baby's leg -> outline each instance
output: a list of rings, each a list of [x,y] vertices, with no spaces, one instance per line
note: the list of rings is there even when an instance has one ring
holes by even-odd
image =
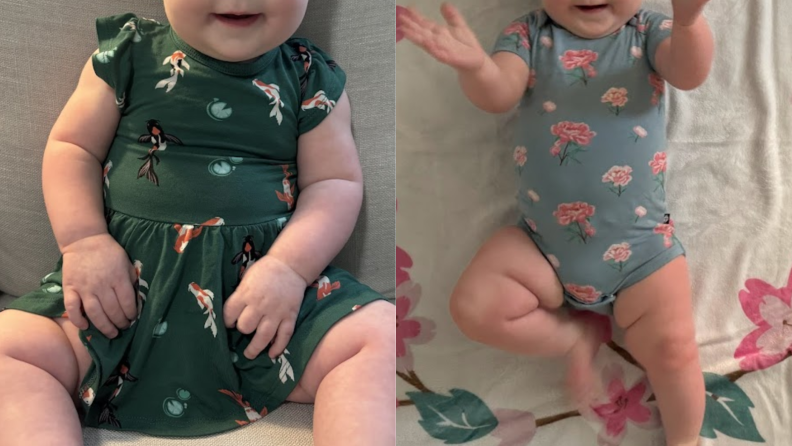
[[[315,403],[314,414],[314,445],[319,446],[342,445],[346,446],[395,445],[395,429],[396,391],[394,375],[396,370],[396,339],[394,327],[396,322],[395,306],[385,301],[375,301],[364,306],[338,322],[326,333],[313,353],[297,386],[287,399],[299,403]]]
[[[569,363],[568,384],[574,396],[581,400],[590,386],[592,378],[592,362],[601,342],[595,328],[558,311],[563,302],[563,289],[552,267],[528,236],[518,227],[508,227],[499,231],[484,244],[460,278],[451,297],[451,315],[462,332],[471,339],[512,353],[549,357],[566,355]]]
[[[691,300],[691,293],[686,261],[684,257],[679,257],[637,284],[619,293],[614,310],[616,323],[625,329],[625,340],[628,351],[645,367],[649,381],[655,393],[669,446],[696,445],[703,420],[705,404],[705,389],[695,336]]]
[[[75,405],[76,390],[90,363],[90,357],[77,336],[78,329],[66,320],[55,321],[44,317],[14,310],[0,312],[0,426],[0,445],[83,445],[83,437]],[[80,351],[79,359],[74,351]]]

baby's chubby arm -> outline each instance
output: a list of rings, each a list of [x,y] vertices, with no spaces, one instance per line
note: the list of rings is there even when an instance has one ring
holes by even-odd
[[[655,61],[657,72],[673,86],[682,90],[691,90],[696,88],[706,80],[712,65],[714,49],[713,35],[707,22],[702,12],[708,0],[673,0],[674,19],[671,37],[659,45],[656,54]]]
[[[42,183],[46,207],[57,243],[63,256],[63,285],[64,303],[70,320],[81,329],[88,329],[88,322],[82,314],[82,309],[98,329],[111,339],[118,334],[117,328],[126,328],[137,315],[132,283],[135,279],[135,271],[125,251],[109,234],[103,212],[102,165],[115,133],[121,115],[115,103],[115,92],[96,75],[90,58],[83,69],[77,86],[51,130],[44,153],[42,171]]]
[[[317,127],[299,137],[297,159],[299,196],[294,214],[266,255],[276,258],[296,271],[308,284],[312,283],[340,251],[352,233],[360,211],[363,193],[362,172],[354,140],[351,131],[351,111],[348,97],[345,91],[328,116]]]
[[[411,7],[401,18],[401,24],[405,37],[423,49],[439,61],[457,70],[460,86],[471,102],[482,110],[494,113],[502,113],[511,110],[518,104],[524,93],[529,79],[529,69],[524,61],[517,55],[506,52],[499,52],[491,57],[484,51],[475,35],[457,9],[449,4],[443,4],[441,10],[447,25],[438,24],[424,17]]]

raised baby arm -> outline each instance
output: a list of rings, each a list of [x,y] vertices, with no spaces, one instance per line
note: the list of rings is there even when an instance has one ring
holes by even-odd
[[[413,9],[409,9],[401,18],[402,27],[405,37],[423,49],[439,61],[457,70],[460,85],[463,91],[473,104],[483,110],[494,113],[506,112],[517,106],[525,91],[529,77],[529,69],[523,60],[515,54],[504,52],[497,53],[491,58],[482,48],[477,38],[456,8],[448,4],[443,4],[441,11],[446,21],[446,25],[438,24],[424,17]]]
[[[714,51],[713,35],[702,11],[708,0],[674,0],[674,20],[671,37],[660,44],[655,57],[657,72],[673,86],[681,90],[692,90],[701,85],[706,79],[712,66]]]

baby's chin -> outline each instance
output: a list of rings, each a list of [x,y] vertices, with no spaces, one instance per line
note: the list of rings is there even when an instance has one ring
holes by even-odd
[[[266,49],[256,48],[249,48],[251,49],[235,47],[231,48],[219,47],[215,47],[211,49],[210,56],[216,59],[227,62],[250,62],[256,59],[266,53]]]
[[[585,22],[577,21],[566,26],[567,30],[580,37],[588,39],[598,39],[612,34],[625,25],[612,20],[605,22]]]

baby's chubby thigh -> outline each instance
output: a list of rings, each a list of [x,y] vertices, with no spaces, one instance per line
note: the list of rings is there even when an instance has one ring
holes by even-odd
[[[539,308],[550,310],[558,309],[563,303],[563,289],[553,268],[528,235],[518,226],[510,226],[499,230],[484,243],[460,277],[451,296],[450,309],[452,317],[462,332],[473,340],[487,344],[498,343],[503,334],[499,329]]]
[[[0,364],[4,361],[24,363],[43,371],[57,380],[76,402],[76,392],[91,363],[90,355],[79,338],[79,329],[66,318],[53,319],[17,310],[7,310],[0,313]],[[0,382],[5,379],[0,366]]]

